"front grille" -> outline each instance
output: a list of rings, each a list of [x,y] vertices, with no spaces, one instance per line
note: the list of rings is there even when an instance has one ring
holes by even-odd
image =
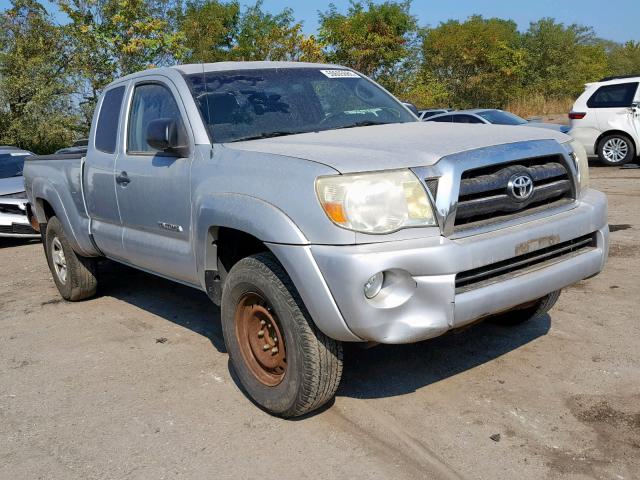
[[[512,163],[494,165],[464,172],[461,178],[460,187],[454,226],[454,231],[504,221],[510,218],[532,213],[536,211],[571,202],[575,198],[571,175],[561,154],[524,160]],[[533,188],[529,197],[523,200],[517,198],[509,188],[509,181],[524,174],[533,181]]]
[[[21,234],[25,235],[38,234],[30,225],[22,224],[15,224],[10,225],[0,225],[0,234]]]
[[[20,209],[20,207],[16,204],[4,203],[0,203],[0,213],[11,214],[25,215],[25,210]]]
[[[589,234],[575,239],[540,249],[505,260],[456,274],[456,293],[461,293],[501,281],[534,269],[541,268],[549,264],[583,253],[596,247],[596,234]]]

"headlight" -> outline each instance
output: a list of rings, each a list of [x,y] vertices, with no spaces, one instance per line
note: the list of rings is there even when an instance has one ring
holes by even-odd
[[[564,145],[568,152],[570,157],[574,160],[578,174],[578,179],[579,187],[581,192],[589,187],[589,169],[588,158],[585,150],[581,143],[576,140],[572,140]]]
[[[389,233],[403,228],[436,225],[432,207],[425,190],[415,175],[410,170],[398,170],[396,171],[367,173],[351,175],[340,175],[321,177],[316,180],[316,190],[320,203],[328,217],[336,224],[344,228],[365,233]]]

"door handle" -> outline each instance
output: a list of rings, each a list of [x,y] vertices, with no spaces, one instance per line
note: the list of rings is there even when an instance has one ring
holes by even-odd
[[[121,173],[116,176],[116,183],[125,186],[129,184],[131,180],[128,176],[126,171],[122,171]]]

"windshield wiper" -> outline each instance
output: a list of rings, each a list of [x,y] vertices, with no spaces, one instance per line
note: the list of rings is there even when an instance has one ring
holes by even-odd
[[[255,135],[252,135],[238,138],[231,141],[230,143],[252,140],[262,139],[290,135],[305,133],[309,133],[304,131],[276,131],[274,132],[266,132]]]
[[[384,125],[392,123],[393,122],[389,122],[367,121],[360,121],[349,125],[332,128],[331,130],[342,129],[361,127],[365,126]]]

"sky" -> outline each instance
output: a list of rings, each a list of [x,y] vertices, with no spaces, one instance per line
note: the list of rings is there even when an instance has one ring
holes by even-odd
[[[530,22],[545,17],[551,17],[566,24],[576,23],[593,27],[597,35],[603,38],[620,42],[631,40],[640,41],[640,0],[461,0],[413,0],[412,13],[417,16],[420,26],[436,26],[441,22],[450,19],[463,20],[473,14],[480,14],[486,17],[496,17],[515,20],[520,30],[525,30]],[[296,20],[303,21],[305,33],[310,34],[316,31],[318,23],[318,11],[326,11],[330,2],[310,0],[263,0],[265,9],[272,12],[278,12],[287,7],[294,9]],[[339,10],[345,12],[349,4],[349,0],[332,0]],[[45,0],[44,3],[56,17],[60,18],[52,4]],[[4,10],[9,4],[9,0],[0,0],[0,9]],[[241,3],[254,3],[241,0]]]

